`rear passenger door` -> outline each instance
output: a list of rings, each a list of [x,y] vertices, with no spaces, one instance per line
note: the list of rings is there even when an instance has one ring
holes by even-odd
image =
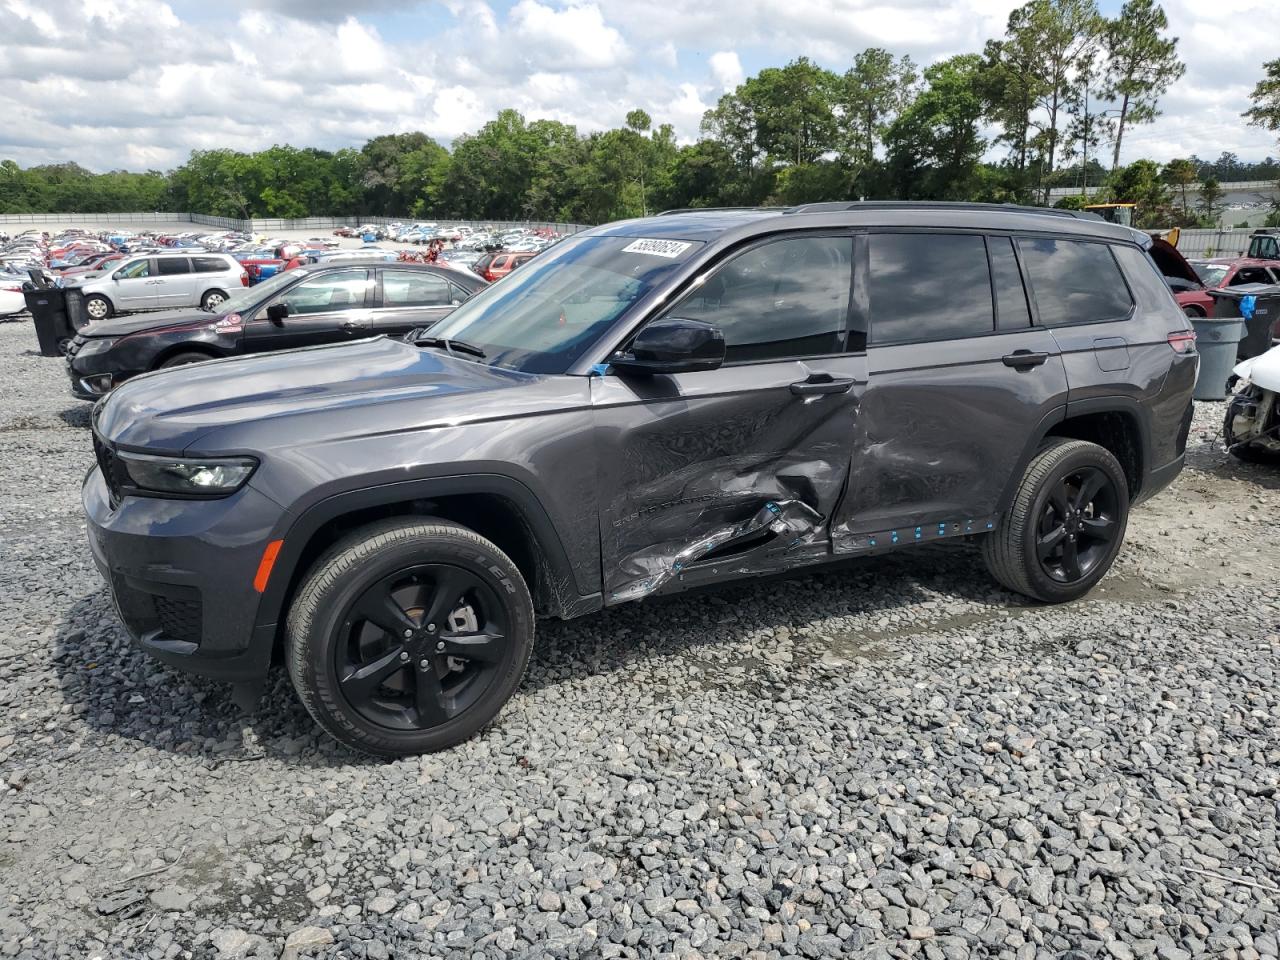
[[[882,232],[868,233],[860,247],[861,270],[855,270],[856,299],[869,313],[868,383],[861,408],[848,494],[832,534],[838,552],[961,535],[990,529],[1006,487],[1020,463],[1027,442],[1046,418],[1066,403],[1067,380],[1057,346],[1049,331],[1034,327],[1014,245],[1009,236],[949,232]]]
[[[183,256],[168,256],[155,258],[157,270],[154,287],[155,295],[152,305],[158,308],[173,308],[195,305],[196,299],[193,291],[195,278],[191,270],[190,258]]]
[[[379,306],[372,313],[372,332],[376,334],[400,335],[416,327],[430,327],[453,310],[463,299],[445,277],[428,270],[413,270],[386,268],[380,270],[380,293]]]

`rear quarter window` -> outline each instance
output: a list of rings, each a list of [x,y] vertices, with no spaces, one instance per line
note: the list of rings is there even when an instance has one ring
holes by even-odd
[[[1163,276],[1149,255],[1135,247],[1123,246],[1114,246],[1112,250],[1132,288],[1144,309],[1153,310],[1169,307],[1172,301],[1172,295]]]
[[[201,273],[216,273],[228,271],[234,268],[228,262],[216,257],[192,257],[192,264],[194,272]]]
[[[1047,326],[1058,326],[1124,319],[1133,308],[1133,300],[1108,243],[1044,238],[1023,238],[1018,241],[1020,255],[1032,287],[1040,324]]]

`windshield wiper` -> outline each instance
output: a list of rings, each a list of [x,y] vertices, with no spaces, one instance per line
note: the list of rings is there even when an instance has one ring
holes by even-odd
[[[435,337],[419,337],[414,340],[415,345],[431,347],[443,347],[447,352],[468,354],[484,360],[486,353],[479,347],[461,340]]]

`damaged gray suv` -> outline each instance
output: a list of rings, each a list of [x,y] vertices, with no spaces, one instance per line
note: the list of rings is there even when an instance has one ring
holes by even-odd
[[[1065,211],[939,204],[829,203],[779,209],[687,211],[599,227],[562,242],[409,342],[386,338],[222,361],[135,377],[98,405],[92,420],[97,463],[82,488],[93,552],[136,643],[169,665],[233,682],[252,698],[278,650],[306,709],[336,739],[371,754],[397,756],[453,746],[491,721],[516,689],[531,653],[537,616],[568,618],[657,594],[938,541],[973,539],[1000,584],[1045,603],[1077,599],[1102,578],[1120,550],[1130,506],[1165,487],[1181,469],[1197,366],[1194,337],[1136,231]]]

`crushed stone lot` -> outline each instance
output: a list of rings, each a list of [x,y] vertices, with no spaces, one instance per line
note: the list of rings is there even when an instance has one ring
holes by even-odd
[[[87,406],[70,398],[62,361],[38,357],[29,321],[0,325],[0,956],[29,958],[804,957],[1276,958],[1280,933],[1280,470],[1236,462],[1213,442],[1223,405],[1198,403],[1186,470],[1172,488],[1135,511],[1119,564],[1087,600],[1058,608],[1034,606],[992,585],[973,546],[924,549],[802,576],[631,605],[569,623],[543,623],[527,678],[493,727],[450,752],[391,763],[358,757],[320,735],[277,668],[256,712],[240,716],[226,687],[167,670],[131,649],[85,546],[78,485],[92,461]]]

